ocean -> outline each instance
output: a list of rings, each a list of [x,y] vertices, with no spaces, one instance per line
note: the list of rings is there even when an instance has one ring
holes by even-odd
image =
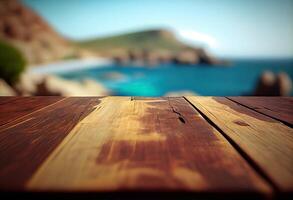
[[[193,66],[183,65],[166,64],[159,66],[152,67],[132,66],[128,66],[106,65],[101,67],[62,73],[58,74],[67,79],[74,80],[93,79],[98,81],[113,92],[113,95],[130,96],[162,96],[170,92],[191,91],[199,95],[210,96],[232,96],[251,95],[255,88],[258,79],[262,72],[268,70],[276,73],[281,72],[286,72],[293,81],[293,59],[273,60],[256,60],[232,60],[230,66],[217,66],[197,65]]]

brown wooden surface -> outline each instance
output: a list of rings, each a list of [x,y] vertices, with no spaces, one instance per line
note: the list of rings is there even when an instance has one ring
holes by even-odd
[[[265,183],[222,136],[197,113],[183,98],[161,99],[132,100],[128,97],[107,97],[102,99],[100,106],[77,125],[76,127],[43,164],[29,183],[29,189],[36,190],[69,190],[102,191],[127,189],[136,190],[148,189],[163,190],[167,189],[182,190],[188,190],[200,192],[213,191],[224,191],[269,192],[269,188]]]
[[[293,133],[288,119],[292,118],[291,98],[280,100],[278,108],[277,99],[267,98],[218,98],[196,97],[160,98],[128,97],[81,97],[63,98],[55,97],[11,98],[1,97],[0,102],[0,161],[0,190],[72,192],[81,191],[101,192],[140,191],[187,191],[196,194],[218,193],[220,198],[223,194],[238,193],[242,198],[244,194],[257,194],[263,197],[277,197],[284,192],[291,197],[292,188],[293,144]],[[286,120],[286,124],[279,122]]]
[[[224,97],[187,97],[187,99],[223,131],[223,133],[235,142],[241,149],[245,153],[254,161],[281,191],[293,191],[293,129],[273,119],[252,110],[244,107]]]
[[[66,136],[75,125],[79,121],[91,111],[94,105],[98,104],[98,99],[82,98],[67,98],[62,101],[60,101],[52,106],[41,109],[31,115],[27,115],[21,122],[16,122],[9,127],[4,129],[0,129],[0,189],[18,189],[22,188],[28,179],[51,152]],[[21,104],[19,110],[23,109]],[[16,104],[12,104],[13,108]]]
[[[288,123],[292,128],[293,122],[293,99],[288,97],[272,97],[268,98],[260,97],[248,97],[250,98],[244,97],[230,97],[228,98],[250,108],[256,110],[256,111],[264,114],[274,118],[283,122]]]
[[[24,116],[37,110],[44,107],[57,102],[61,100],[63,98],[61,97],[0,97],[0,130],[2,125]]]
[[[23,98],[24,97],[13,96],[9,96],[7,97],[0,97],[0,105],[3,104],[14,101],[14,100]]]

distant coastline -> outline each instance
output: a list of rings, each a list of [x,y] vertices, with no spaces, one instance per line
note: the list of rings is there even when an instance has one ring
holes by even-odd
[[[49,74],[53,73],[55,74],[76,71],[83,69],[98,68],[104,66],[108,66],[114,62],[110,59],[100,58],[92,58],[90,59],[76,59],[61,61],[56,62],[47,64],[35,65],[29,67],[28,72],[28,73],[37,74]]]

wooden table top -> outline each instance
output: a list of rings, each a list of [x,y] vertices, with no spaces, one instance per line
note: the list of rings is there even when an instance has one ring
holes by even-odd
[[[37,194],[71,194],[112,195],[116,194],[118,198],[126,194],[137,194],[146,197],[151,194],[159,195],[166,194],[170,197],[195,196],[219,198],[224,196],[266,198],[292,198],[293,184],[293,98],[267,97],[200,97],[191,96],[168,98],[117,97],[0,97],[0,194],[7,194],[11,192]]]

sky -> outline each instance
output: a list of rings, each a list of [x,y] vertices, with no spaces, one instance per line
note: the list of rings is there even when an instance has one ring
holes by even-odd
[[[158,28],[165,28],[173,31],[179,39],[190,44],[202,46],[206,48],[212,53],[218,56],[225,57],[246,57],[273,58],[293,57],[293,0],[23,0],[23,2],[35,10],[43,17],[60,33],[66,37],[77,40],[90,38],[101,37],[140,30]]]

